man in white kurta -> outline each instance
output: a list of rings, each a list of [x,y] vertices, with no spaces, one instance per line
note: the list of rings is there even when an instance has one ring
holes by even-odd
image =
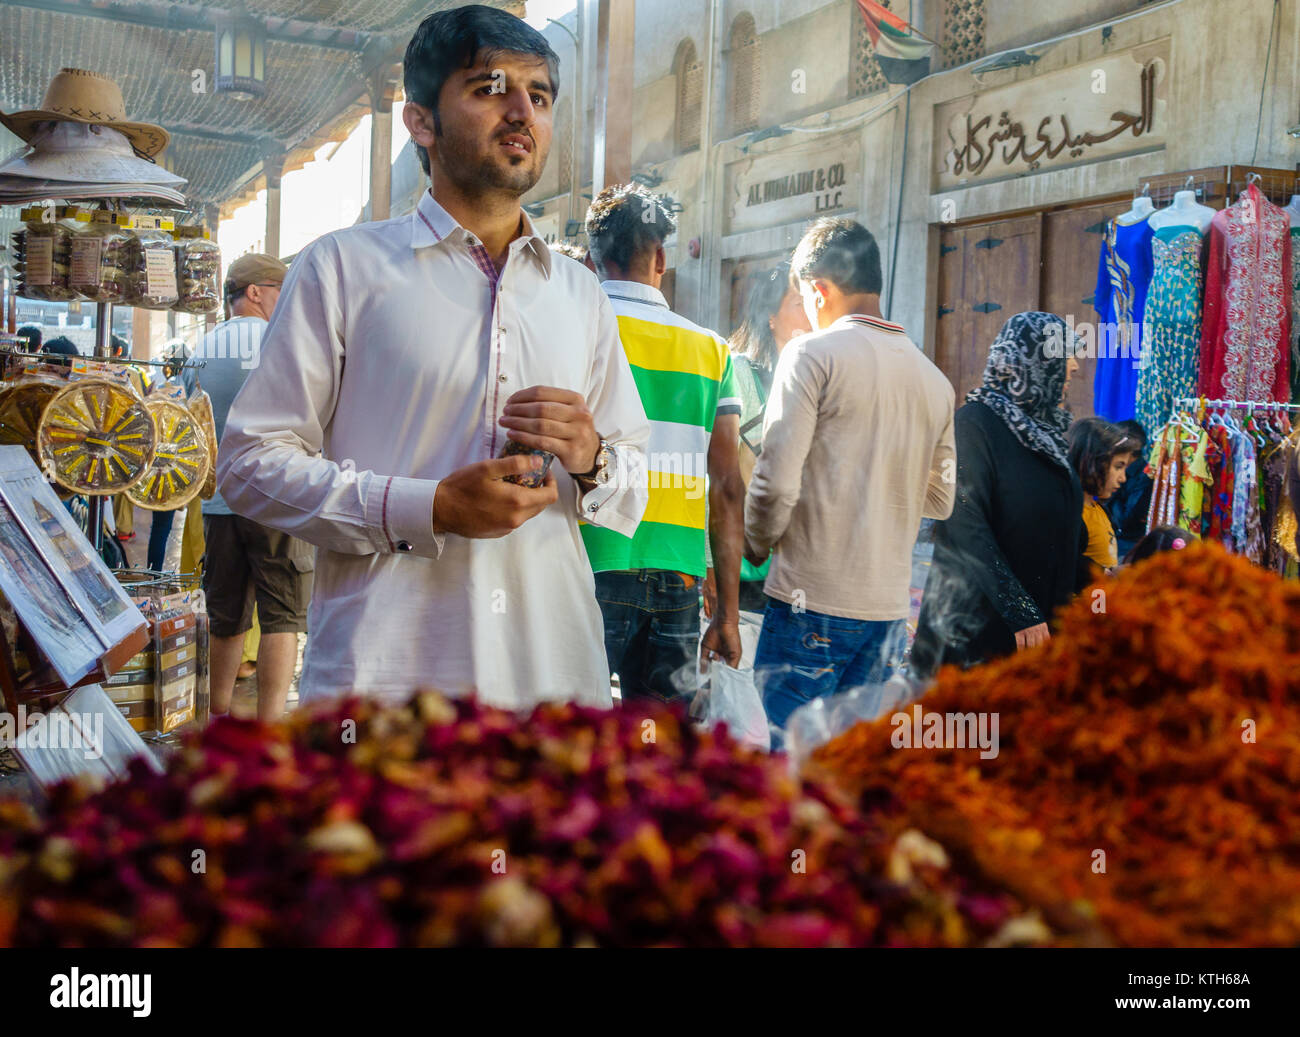
[[[421,23],[406,50],[403,118],[431,184],[410,216],[352,227],[318,239],[295,259],[263,341],[262,356],[230,411],[217,465],[221,492],[234,511],[317,545],[316,575],[300,694],[303,699],[352,692],[397,698],[429,686],[513,709],[557,699],[598,706],[611,704],[601,618],[577,517],[631,536],[645,511],[648,423],[620,341],[615,315],[593,275],[578,263],[550,251],[519,203],[540,178],[550,146],[559,61],[542,35],[504,11],[473,5],[434,13]],[[555,457],[542,486],[510,482],[534,464],[530,456],[499,457],[507,438]]]
[[[578,525],[578,515],[631,537],[646,506],[644,451],[649,429],[619,338],[616,318],[595,277],[580,264],[550,251],[527,217],[494,289],[480,262],[482,248],[426,192],[412,216],[358,226],[324,236],[296,257],[264,339],[262,354],[230,412],[220,451],[220,491],[236,512],[315,544],[318,549],[301,699],[351,691],[402,698],[423,685],[510,708],[548,699],[610,704],[601,617]],[[557,471],[558,499],[508,535],[493,540],[434,533],[431,515],[437,482],[455,469],[499,455],[506,431],[498,422],[512,393],[533,384],[569,388],[584,396],[600,435],[619,456],[621,476],[582,495],[568,472]]]

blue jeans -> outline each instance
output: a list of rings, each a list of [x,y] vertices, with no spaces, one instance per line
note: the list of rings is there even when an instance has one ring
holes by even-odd
[[[164,571],[166,551],[168,540],[171,533],[176,511],[154,511],[152,515],[151,527],[147,555],[147,564],[149,569],[160,572]]]
[[[610,671],[618,674],[623,702],[641,698],[667,703],[685,700],[688,704],[698,688],[698,649],[700,633],[698,581],[689,588],[680,574],[665,570],[645,569],[625,571],[595,573],[596,596],[603,616],[605,650]]]
[[[794,710],[813,699],[888,680],[899,669],[906,646],[906,621],[860,621],[808,611],[795,612],[791,605],[769,597],[754,663],[756,684],[771,724],[783,729]]]

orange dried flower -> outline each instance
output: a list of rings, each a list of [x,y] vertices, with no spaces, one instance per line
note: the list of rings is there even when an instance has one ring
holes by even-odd
[[[1000,745],[996,758],[982,759],[978,748],[895,749],[890,717],[858,725],[813,754],[807,773],[840,782],[893,833],[914,827],[943,843],[958,862],[1043,910],[1046,918],[1068,932],[1070,916],[1095,915],[1118,942],[1130,945],[1296,945],[1300,940],[1300,589],[1209,543],[1162,555],[1091,588],[1058,615],[1058,630],[1048,645],[968,671],[946,668],[922,703],[925,713],[997,713]]]

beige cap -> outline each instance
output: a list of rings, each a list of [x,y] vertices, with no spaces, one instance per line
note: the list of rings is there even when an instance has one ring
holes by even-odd
[[[288,271],[287,266],[278,259],[267,254],[251,253],[239,257],[229,266],[224,285],[224,293],[227,297],[252,284],[267,284],[282,285]]]

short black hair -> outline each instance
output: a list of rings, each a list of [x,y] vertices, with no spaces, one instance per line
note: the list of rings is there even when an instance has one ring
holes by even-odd
[[[455,70],[472,68],[479,57],[489,65],[495,55],[502,52],[532,54],[547,61],[553,103],[559,92],[559,58],[542,34],[517,17],[497,8],[473,4],[431,14],[420,23],[406,48],[403,66],[403,82],[406,100],[433,110],[436,133],[441,134],[438,103],[442,88]],[[430,174],[429,156],[425,147],[412,143],[426,177]]]
[[[81,356],[80,352],[72,341],[65,336],[59,336],[45,342],[41,350],[45,353],[70,357]],[[55,360],[51,362],[70,366],[71,360]]]
[[[26,350],[30,352],[35,352],[41,349],[43,338],[43,334],[39,326],[29,324],[18,328],[16,333],[19,337],[24,339],[26,344]]]
[[[125,356],[129,355],[126,341],[120,335],[112,334],[110,337],[110,353],[114,356],[120,355]]]
[[[846,294],[882,294],[883,278],[879,246],[870,231],[856,221],[845,217],[821,217],[807,230],[796,248],[791,261],[791,281],[828,280]]]
[[[1103,491],[1107,477],[1107,470],[1115,457],[1122,453],[1137,453],[1138,443],[1117,425],[1099,417],[1087,417],[1074,422],[1067,434],[1069,462],[1079,476],[1084,491],[1093,496]]]
[[[1190,532],[1178,526],[1162,525],[1154,528],[1141,539],[1129,552],[1122,561],[1127,566],[1143,561],[1159,553],[1175,550],[1180,550],[1193,543],[1196,539]]]
[[[605,277],[607,264],[619,271],[627,271],[638,258],[660,246],[676,229],[676,218],[664,199],[636,183],[607,186],[598,194],[588,210],[585,223],[589,253],[599,272]]]
[[[1127,436],[1143,446],[1147,445],[1148,439],[1146,431],[1140,422],[1134,419],[1127,419],[1118,423],[1118,426]]]

